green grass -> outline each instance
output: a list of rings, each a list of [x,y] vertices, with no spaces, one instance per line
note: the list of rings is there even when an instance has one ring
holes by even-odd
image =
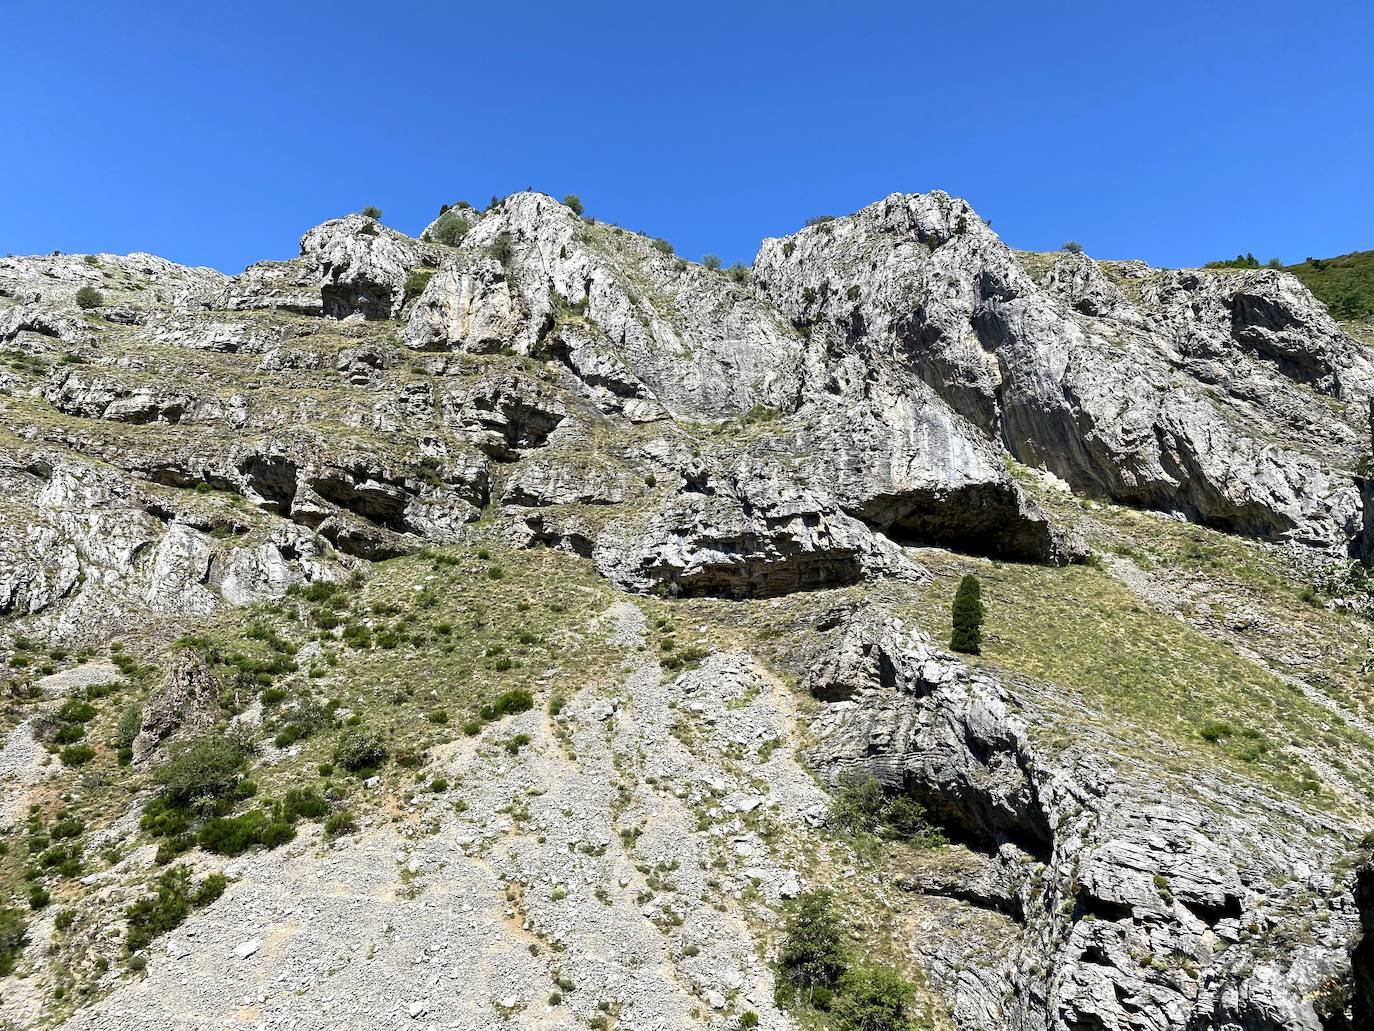
[[[1285,270],[1294,274],[1327,306],[1335,318],[1345,320],[1367,319],[1374,315],[1374,250],[1353,252],[1329,259],[1307,259],[1301,263],[1285,266]]]
[[[959,575],[975,570],[982,582],[987,613],[982,656],[969,661],[1067,687],[1082,696],[1087,711],[1065,712],[1065,722],[1032,728],[1033,733],[1060,746],[1072,742],[1075,722],[1098,724],[1146,756],[1153,754],[1151,738],[1161,738],[1180,750],[1180,768],[1225,769],[1263,781],[1283,791],[1336,803],[1303,758],[1303,751],[1334,746],[1367,755],[1373,743],[1323,707],[1305,698],[1298,688],[1171,615],[1156,610],[1107,573],[1087,566],[1061,568],[991,563],[932,554],[926,557],[940,575],[905,612],[942,643],[949,635],[949,606]]]

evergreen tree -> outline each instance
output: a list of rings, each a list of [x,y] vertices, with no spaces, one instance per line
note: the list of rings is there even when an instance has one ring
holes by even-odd
[[[979,654],[981,649],[981,627],[985,611],[981,598],[981,588],[978,579],[970,574],[962,578],[954,599],[952,613],[952,633],[950,647],[955,651],[970,654]]]

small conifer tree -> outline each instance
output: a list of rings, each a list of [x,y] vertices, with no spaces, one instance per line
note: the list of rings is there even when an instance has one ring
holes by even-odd
[[[970,654],[979,654],[981,650],[981,627],[984,615],[980,584],[976,576],[969,574],[962,578],[954,599],[952,613],[952,633],[950,645],[954,651]]]

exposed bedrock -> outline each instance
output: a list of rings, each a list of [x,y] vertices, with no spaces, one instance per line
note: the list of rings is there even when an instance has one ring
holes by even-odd
[[[1082,743],[1057,756],[1033,745],[1026,727],[1032,713],[1001,684],[935,649],[924,636],[881,612],[861,610],[834,628],[806,686],[823,703],[808,760],[831,783],[852,769],[872,773],[891,791],[911,793],[974,856],[966,875],[914,879],[907,888],[963,900],[1007,917],[999,944],[971,936],[960,943],[915,943],[953,995],[955,1015],[963,1027],[1044,1031],[1205,1029],[1295,1031],[1355,1027],[1352,995],[1369,987],[1367,945],[1350,952],[1371,909],[1368,871],[1351,887],[1330,872],[1344,852],[1338,826],[1321,816],[1215,778],[1199,780],[1190,796],[1181,795],[1147,765],[1113,753],[1109,741]],[[1306,920],[1311,934],[1286,940],[1267,933],[1287,920]],[[975,977],[965,968],[975,957],[985,968]]]

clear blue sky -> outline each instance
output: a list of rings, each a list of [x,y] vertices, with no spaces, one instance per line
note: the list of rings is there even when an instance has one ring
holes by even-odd
[[[298,236],[311,225],[369,203],[383,207],[387,224],[416,233],[444,203],[526,188],[581,195],[590,214],[673,240],[681,254],[751,261],[761,237],[789,232],[815,214],[848,212],[891,192],[941,188],[968,198],[1012,246],[1048,250],[1073,237],[1092,254],[1183,266],[1242,251],[1291,261],[1374,247],[1374,3],[1362,2],[1090,2],[720,3],[368,2],[54,2],[5,4],[0,40],[4,157],[0,159],[0,252],[145,250],[234,273],[257,258],[294,256]]]

